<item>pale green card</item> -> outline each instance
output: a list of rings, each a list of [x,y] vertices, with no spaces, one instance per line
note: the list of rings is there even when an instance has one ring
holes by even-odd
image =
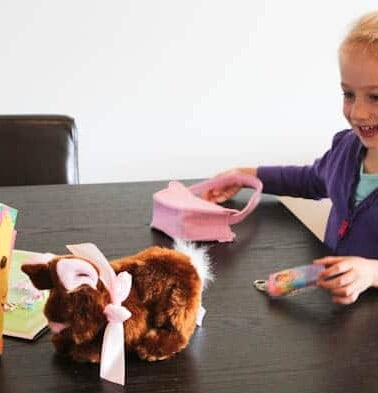
[[[27,251],[14,250],[13,252],[10,270],[8,297],[8,311],[5,312],[4,319],[4,335],[22,338],[31,340],[37,337],[47,326],[47,321],[43,313],[43,309],[48,295],[48,291],[39,291],[35,289],[28,276],[22,272],[20,268],[23,262],[39,254]]]

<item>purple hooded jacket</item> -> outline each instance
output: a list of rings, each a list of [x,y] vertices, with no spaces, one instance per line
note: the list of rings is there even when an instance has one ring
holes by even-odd
[[[259,166],[257,173],[264,185],[264,192],[277,195],[283,195],[313,199],[330,198],[333,205],[328,220],[325,236],[325,243],[335,255],[351,255],[372,258],[378,258],[378,189],[375,190],[358,205],[354,206],[354,197],[359,178],[359,171],[366,149],[352,130],[344,130],[334,136],[331,149],[309,166]]]

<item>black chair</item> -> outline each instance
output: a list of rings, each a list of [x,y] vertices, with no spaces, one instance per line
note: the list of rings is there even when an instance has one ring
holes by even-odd
[[[79,184],[77,130],[74,119],[67,116],[57,115],[1,115],[0,120],[0,186],[31,185],[56,184]]]

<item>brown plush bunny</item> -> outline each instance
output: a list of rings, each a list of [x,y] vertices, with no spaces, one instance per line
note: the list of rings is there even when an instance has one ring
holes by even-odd
[[[158,247],[151,247],[135,255],[111,261],[111,266],[116,274],[127,271],[132,277],[132,283],[129,295],[121,304],[132,314],[124,323],[124,339],[127,351],[135,351],[140,358],[150,361],[160,360],[169,358],[187,346],[196,326],[196,318],[200,308],[202,291],[211,276],[208,257],[204,249],[195,248],[192,244],[181,242],[176,244],[176,250]],[[112,301],[103,272],[92,260],[75,255],[49,256],[47,261],[33,261],[23,265],[22,270],[27,274],[38,289],[51,289],[45,308],[45,313],[51,329],[54,333],[52,339],[57,351],[68,356],[77,361],[100,362],[101,347],[106,326],[110,320],[106,308]]]

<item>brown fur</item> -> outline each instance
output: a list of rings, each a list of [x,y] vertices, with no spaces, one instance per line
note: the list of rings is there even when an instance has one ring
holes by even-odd
[[[137,353],[140,358],[150,361],[167,359],[187,346],[195,328],[197,312],[201,301],[201,282],[197,272],[186,255],[174,250],[157,247],[151,247],[135,255],[112,261],[112,266],[117,274],[125,270],[132,275],[132,288],[128,297],[123,304],[132,312],[131,318],[124,322],[126,349]],[[56,271],[56,263],[63,257],[56,257],[47,264],[23,265],[22,270],[28,274],[38,289],[50,289],[50,294],[45,307],[45,314],[49,321],[64,323],[70,325],[59,333],[54,334],[52,339],[57,351],[79,361],[99,362],[103,335],[107,323],[103,310],[110,300],[110,295],[100,280],[95,290],[86,284],[69,293],[59,281]],[[63,256],[69,258],[74,256]]]

